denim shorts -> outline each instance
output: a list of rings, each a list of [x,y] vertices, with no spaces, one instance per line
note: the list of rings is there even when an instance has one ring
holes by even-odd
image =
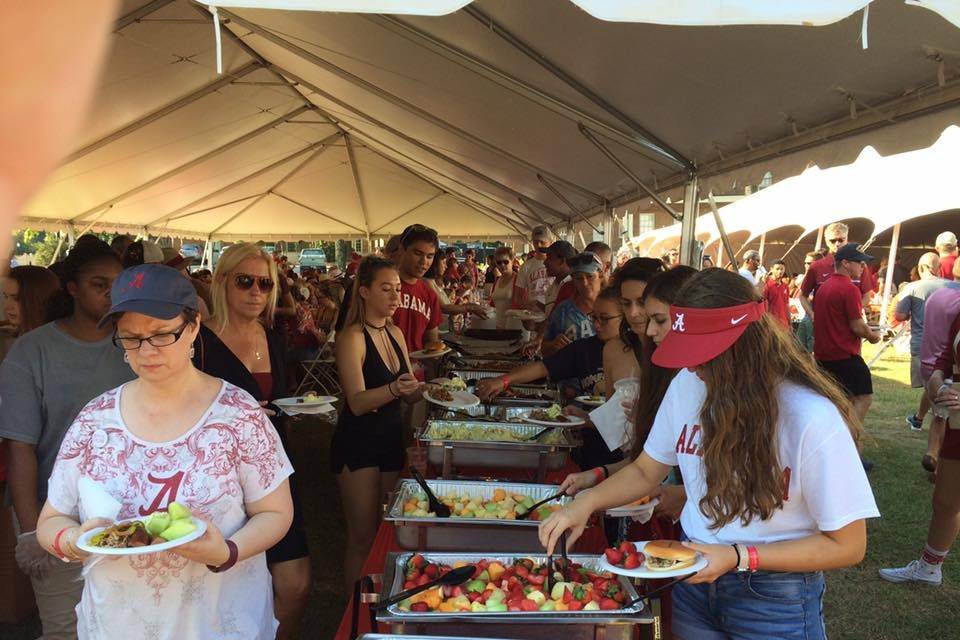
[[[673,609],[672,631],[675,637],[685,640],[765,640],[773,638],[784,640],[825,640],[826,634],[823,617],[823,597],[825,590],[825,580],[822,572],[800,573],[757,572],[753,573],[728,573],[711,584],[678,584],[672,589]]]

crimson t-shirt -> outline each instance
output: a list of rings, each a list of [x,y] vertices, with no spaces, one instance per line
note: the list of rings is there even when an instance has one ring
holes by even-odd
[[[768,312],[774,317],[783,323],[786,327],[790,327],[789,296],[789,289],[788,285],[768,280],[765,286],[764,293],[764,297],[767,302]]]
[[[816,295],[818,289],[835,271],[835,261],[833,253],[812,263],[801,284],[801,293],[805,296]],[[859,289],[862,295],[876,290],[876,283],[872,271],[865,264],[860,281],[854,283]]]
[[[957,258],[956,254],[940,257],[940,276],[945,279],[950,280],[954,280],[953,271],[954,264]]]
[[[834,273],[821,284],[814,299],[814,346],[816,359],[823,361],[843,360],[861,354],[861,338],[853,333],[850,327],[850,322],[862,316],[861,292],[849,277],[842,274]]]
[[[432,287],[422,279],[418,279],[416,283],[410,284],[401,280],[401,289],[399,306],[393,316],[394,324],[400,328],[403,333],[408,352],[421,350],[424,346],[424,335],[427,331],[439,327],[441,320],[441,309],[439,299]]]

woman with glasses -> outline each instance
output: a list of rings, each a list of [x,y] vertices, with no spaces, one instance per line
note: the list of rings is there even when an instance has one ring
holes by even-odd
[[[131,379],[134,375],[122,358],[122,352],[111,343],[111,328],[97,325],[109,308],[111,284],[121,271],[120,259],[107,244],[92,236],[82,236],[58,269],[65,288],[56,293],[51,303],[53,320],[21,336],[13,345],[0,367],[0,435],[9,445],[7,490],[12,502],[20,534],[17,539],[16,562],[31,579],[45,638],[75,638],[77,623],[75,611],[82,589],[79,566],[58,562],[39,546],[36,534],[38,515],[47,496],[48,480],[65,434],[82,407],[93,398]]]
[[[207,522],[203,536],[165,552],[129,556],[87,564],[76,630],[81,638],[118,638],[145,633],[159,639],[233,637],[270,639],[276,632],[269,578],[264,551],[284,536],[293,517],[288,478],[293,471],[275,430],[254,398],[238,387],[198,371],[191,361],[193,342],[200,330],[197,294],[191,284],[173,269],[160,265],[142,265],[122,272],[112,286],[112,306],[99,325],[113,330],[114,339],[137,378],[95,398],[82,409],[65,436],[51,476],[49,494],[39,519],[37,537],[46,551],[74,567],[89,557],[77,546],[80,535],[94,527],[113,524],[90,513],[78,490],[82,480],[96,484],[119,504],[118,520],[139,519],[177,502],[190,509],[194,517]]]
[[[491,302],[495,310],[496,328],[503,329],[508,327],[508,319],[506,315],[507,310],[521,308],[523,300],[523,290],[518,287],[517,276],[512,267],[515,252],[509,247],[504,246],[498,248],[494,254],[494,263],[500,274],[493,286],[490,295]]]
[[[214,304],[210,320],[201,327],[194,345],[194,363],[201,371],[222,379],[246,391],[265,407],[270,401],[285,395],[285,349],[280,335],[272,328],[279,294],[277,265],[268,254],[255,244],[241,243],[229,247],[220,257],[216,266],[211,293]],[[297,497],[295,484],[291,483],[294,512],[293,522],[283,539],[267,551],[267,562],[272,575],[275,598],[275,614],[279,624],[278,638],[289,638],[303,615],[311,584],[310,564],[303,518]],[[268,412],[286,450],[285,424],[272,408]]]

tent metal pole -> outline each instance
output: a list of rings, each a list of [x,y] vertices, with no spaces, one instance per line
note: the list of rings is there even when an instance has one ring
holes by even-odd
[[[276,192],[272,192],[269,194],[280,198],[330,220],[336,222],[356,231],[366,237],[367,232],[364,230],[343,221],[329,214],[291,198],[283,194]]]
[[[766,244],[766,231],[761,236],[759,250],[761,264],[763,263],[765,246]]]
[[[366,230],[368,243],[369,243],[370,229],[368,210],[361,183],[352,142],[350,135],[345,134],[344,137],[348,159],[358,200],[363,217],[364,223],[364,227]]]
[[[309,82],[304,80],[290,72],[277,67],[283,73],[320,96],[349,111],[362,120],[387,132],[465,172],[518,198],[526,195],[492,178],[488,175],[453,158],[375,118]],[[530,199],[559,219],[566,219],[566,215],[546,204],[531,198]],[[331,114],[316,106],[317,111],[332,120],[337,121]],[[349,128],[363,133],[362,129],[352,126]]]
[[[681,229],[680,259],[682,264],[695,266],[694,245],[696,241],[696,224],[698,216],[698,180],[696,174],[692,174],[689,179],[684,189],[684,202],[683,219]]]
[[[310,107],[304,106],[296,109],[285,115],[275,119],[229,142],[160,175],[142,184],[97,205],[72,218],[71,221],[81,220],[92,214],[100,211],[104,208],[115,204],[166,180],[182,172],[200,164],[222,153],[254,138],[270,130],[289,119],[310,109]]]
[[[893,284],[894,268],[900,236],[901,228],[901,223],[897,223],[894,227],[888,255],[887,268],[885,276],[881,307],[880,326],[886,326],[888,317],[887,308],[890,302]]]
[[[222,229],[271,194],[280,195],[275,193],[275,190],[292,178],[304,167],[330,147],[326,146],[321,146],[284,175],[265,192],[256,197],[254,201],[245,206],[239,211],[210,232],[212,234]]]
[[[53,253],[50,261],[47,266],[51,266],[56,262],[59,257],[60,252],[65,238],[65,232],[58,232],[58,242]]]
[[[820,252],[823,242],[824,231],[824,227],[820,226],[818,230],[818,234],[816,239],[814,251]]]
[[[343,134],[338,132],[318,142],[311,144],[266,166],[229,184],[184,205],[175,210],[148,223],[148,227],[176,217],[200,203],[227,192],[276,168],[295,158],[320,146],[324,146],[339,138]]]
[[[691,173],[695,168],[692,162],[640,125],[630,117],[608,102],[524,41],[478,9],[474,4],[463,7],[462,11],[474,18],[486,28],[507,42],[513,47],[569,86],[592,103],[596,105],[648,141],[652,149],[671,159]]]
[[[413,114],[455,135],[518,164],[535,173],[546,173],[559,183],[589,198],[599,201],[603,200],[602,196],[570,181],[554,174],[445,120],[370,82],[287,40],[260,26],[221,8],[219,13],[277,46],[371,93],[409,113]]]
[[[148,15],[170,4],[174,0],[155,0],[137,9],[132,11],[117,19],[114,25],[114,32],[118,32]]]
[[[486,78],[573,122],[582,122],[598,133],[611,138],[645,155],[662,166],[674,169],[683,165],[671,157],[663,155],[662,151],[634,134],[623,131],[554,95],[548,93],[494,66],[447,42],[440,40],[429,34],[390,15],[371,14],[362,16],[367,20],[432,50],[445,58]]]
[[[611,151],[587,128],[581,124],[577,126],[581,134],[585,137],[604,155],[615,165],[655,202],[659,206],[675,219],[682,222],[683,218],[666,203],[655,191],[651,189],[623,162]]]
[[[115,141],[192,103],[233,83],[238,79],[265,67],[256,62],[252,62],[229,74],[225,74],[217,80],[146,115],[75,151],[65,159],[64,163],[72,162]]]
[[[208,249],[210,241],[209,236],[204,243],[202,252],[201,257],[201,261],[199,267],[200,269],[204,269],[206,264],[207,254]]]
[[[727,261],[736,264],[736,255],[733,250],[732,244],[727,234],[714,197],[711,191],[707,197],[717,228],[720,234],[723,250],[726,255]],[[723,268],[725,265],[718,261],[717,266]]]
[[[525,208],[529,213],[540,225],[549,226],[547,222],[539,215],[535,208],[531,206],[529,202],[520,197],[518,200],[523,208]],[[518,214],[522,214],[522,212],[517,211]]]
[[[264,194],[265,192],[252,194],[226,202],[220,203],[207,207],[189,212],[167,219],[167,223],[173,220],[177,220],[196,215],[220,208],[246,201]],[[164,225],[165,229],[168,225]]]
[[[577,207],[567,198],[542,175],[537,173],[537,177],[539,181],[571,210],[579,219],[591,227],[595,231],[599,233],[601,231],[584,216],[582,211]]]
[[[391,224],[399,220],[420,208],[432,202],[438,198],[443,196],[446,192],[442,190],[429,198],[389,220],[378,228],[371,231],[373,235],[378,233]]]
[[[350,130],[353,135],[358,135],[363,139],[380,146],[399,156],[408,162],[424,168],[441,176],[457,186],[495,201],[519,216],[519,212],[507,204],[442,172],[434,167],[428,166],[364,131],[354,126],[339,121],[337,124]],[[400,162],[396,159],[368,145],[368,148],[389,161],[425,181],[449,193],[453,193],[450,189],[414,170],[408,165]],[[333,118],[321,108],[317,108],[318,112],[327,117]],[[520,219],[520,223],[529,228],[527,223]],[[506,217],[502,212],[497,214]],[[494,209],[487,207],[490,211]]]

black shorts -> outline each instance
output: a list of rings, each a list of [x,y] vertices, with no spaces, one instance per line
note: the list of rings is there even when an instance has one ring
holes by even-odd
[[[873,394],[871,373],[863,359],[858,355],[842,360],[818,361],[819,366],[828,373],[833,376],[840,386],[851,397]]]
[[[377,468],[382,472],[397,472],[403,470],[405,459],[405,450],[402,425],[399,420],[382,420],[375,412],[358,418],[348,415],[338,423],[331,443],[330,460],[330,469],[333,474],[339,474],[345,466],[351,471],[373,467]]]
[[[309,556],[305,527],[305,523],[293,476],[290,476],[290,488],[293,507],[293,518],[290,528],[284,537],[266,552],[267,563],[271,564],[293,560]]]

